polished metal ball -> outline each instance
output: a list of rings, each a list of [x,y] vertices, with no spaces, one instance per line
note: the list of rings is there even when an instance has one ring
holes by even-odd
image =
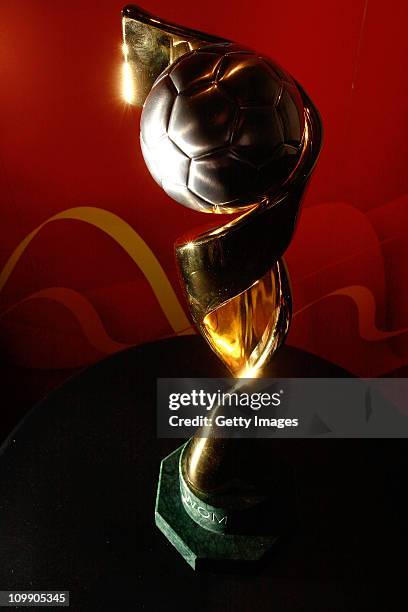
[[[173,200],[193,209],[210,212],[233,212],[256,202],[265,196],[279,193],[299,161],[303,149],[305,125],[303,102],[297,86],[290,76],[269,60],[231,43],[222,43],[204,47],[186,54],[166,69],[155,82],[145,102],[141,119],[141,143],[143,155],[149,170],[156,181]]]

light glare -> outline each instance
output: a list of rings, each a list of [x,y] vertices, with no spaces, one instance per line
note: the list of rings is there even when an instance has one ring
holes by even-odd
[[[250,379],[253,378],[257,378],[260,374],[260,368],[257,366],[249,366],[247,367],[246,367],[238,373],[237,378],[246,378]]]
[[[132,104],[134,100],[134,90],[131,70],[130,66],[126,60],[122,66],[122,96],[126,103]]]

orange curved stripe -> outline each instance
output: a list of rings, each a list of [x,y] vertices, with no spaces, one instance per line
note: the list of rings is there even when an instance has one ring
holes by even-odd
[[[97,312],[91,303],[82,295],[74,290],[62,287],[52,287],[32,294],[15,304],[0,315],[0,319],[23,303],[33,299],[49,299],[58,302],[69,310],[76,318],[86,338],[93,347],[104,354],[110,354],[129,347],[130,345],[113,340],[107,333]]]
[[[142,271],[150,285],[159,303],[162,310],[174,331],[180,335],[194,333],[182,307],[164,271],[155,255],[138,233],[126,222],[117,215],[106,210],[94,207],[76,207],[61,212],[49,218],[24,238],[9,257],[0,274],[0,292],[2,291],[19,260],[31,242],[46,224],[54,221],[66,219],[82,221],[93,225],[111,237],[115,242],[121,246]]]
[[[376,306],[374,297],[371,291],[365,286],[356,285],[342,288],[325,295],[313,301],[294,313],[295,317],[319,302],[331,296],[346,296],[353,300],[358,312],[358,329],[360,337],[364,340],[369,341],[379,341],[394,337],[408,332],[408,327],[392,331],[385,331],[378,329],[375,322]]]

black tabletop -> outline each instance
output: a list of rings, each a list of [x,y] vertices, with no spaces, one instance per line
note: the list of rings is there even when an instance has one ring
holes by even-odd
[[[181,337],[126,350],[77,375],[33,409],[3,445],[0,461],[0,589],[70,590],[72,610],[177,610],[210,611],[307,610],[318,612],[407,609],[397,595],[397,587],[405,582],[406,566],[405,532],[408,514],[405,496],[407,459],[404,440],[280,440],[280,450],[295,470],[299,521],[287,538],[280,541],[267,565],[254,575],[194,573],[154,525],[154,505],[160,459],[178,446],[177,441],[157,439],[155,431],[155,394],[157,377],[226,376],[226,372],[199,337]],[[344,376],[340,369],[303,352],[285,346],[269,371],[278,376]]]

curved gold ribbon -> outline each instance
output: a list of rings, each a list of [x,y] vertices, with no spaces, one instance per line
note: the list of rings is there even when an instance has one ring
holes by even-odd
[[[0,274],[0,292],[2,291],[22,255],[31,242],[45,225],[53,221],[68,219],[86,222],[96,227],[111,237],[131,258],[140,268],[150,285],[157,299],[162,310],[174,331],[180,335],[194,333],[181,305],[162,267],[152,251],[136,231],[126,222],[114,213],[94,207],[76,207],[58,213],[42,223],[23,239],[13,252],[5,264]],[[317,303],[326,298],[334,296],[344,296],[352,299],[357,308],[359,336],[366,341],[379,341],[394,337],[408,332],[408,328],[390,331],[379,330],[375,323],[375,299],[370,290],[363,286],[349,286],[334,291],[313,301],[293,314],[297,316]],[[19,303],[30,299],[41,298],[57,299],[67,295],[68,289],[58,288],[58,292],[53,288],[32,294]],[[105,338],[101,346],[99,341],[95,345],[100,345],[100,349],[107,353],[127,346]],[[105,337],[97,333],[98,338]]]

